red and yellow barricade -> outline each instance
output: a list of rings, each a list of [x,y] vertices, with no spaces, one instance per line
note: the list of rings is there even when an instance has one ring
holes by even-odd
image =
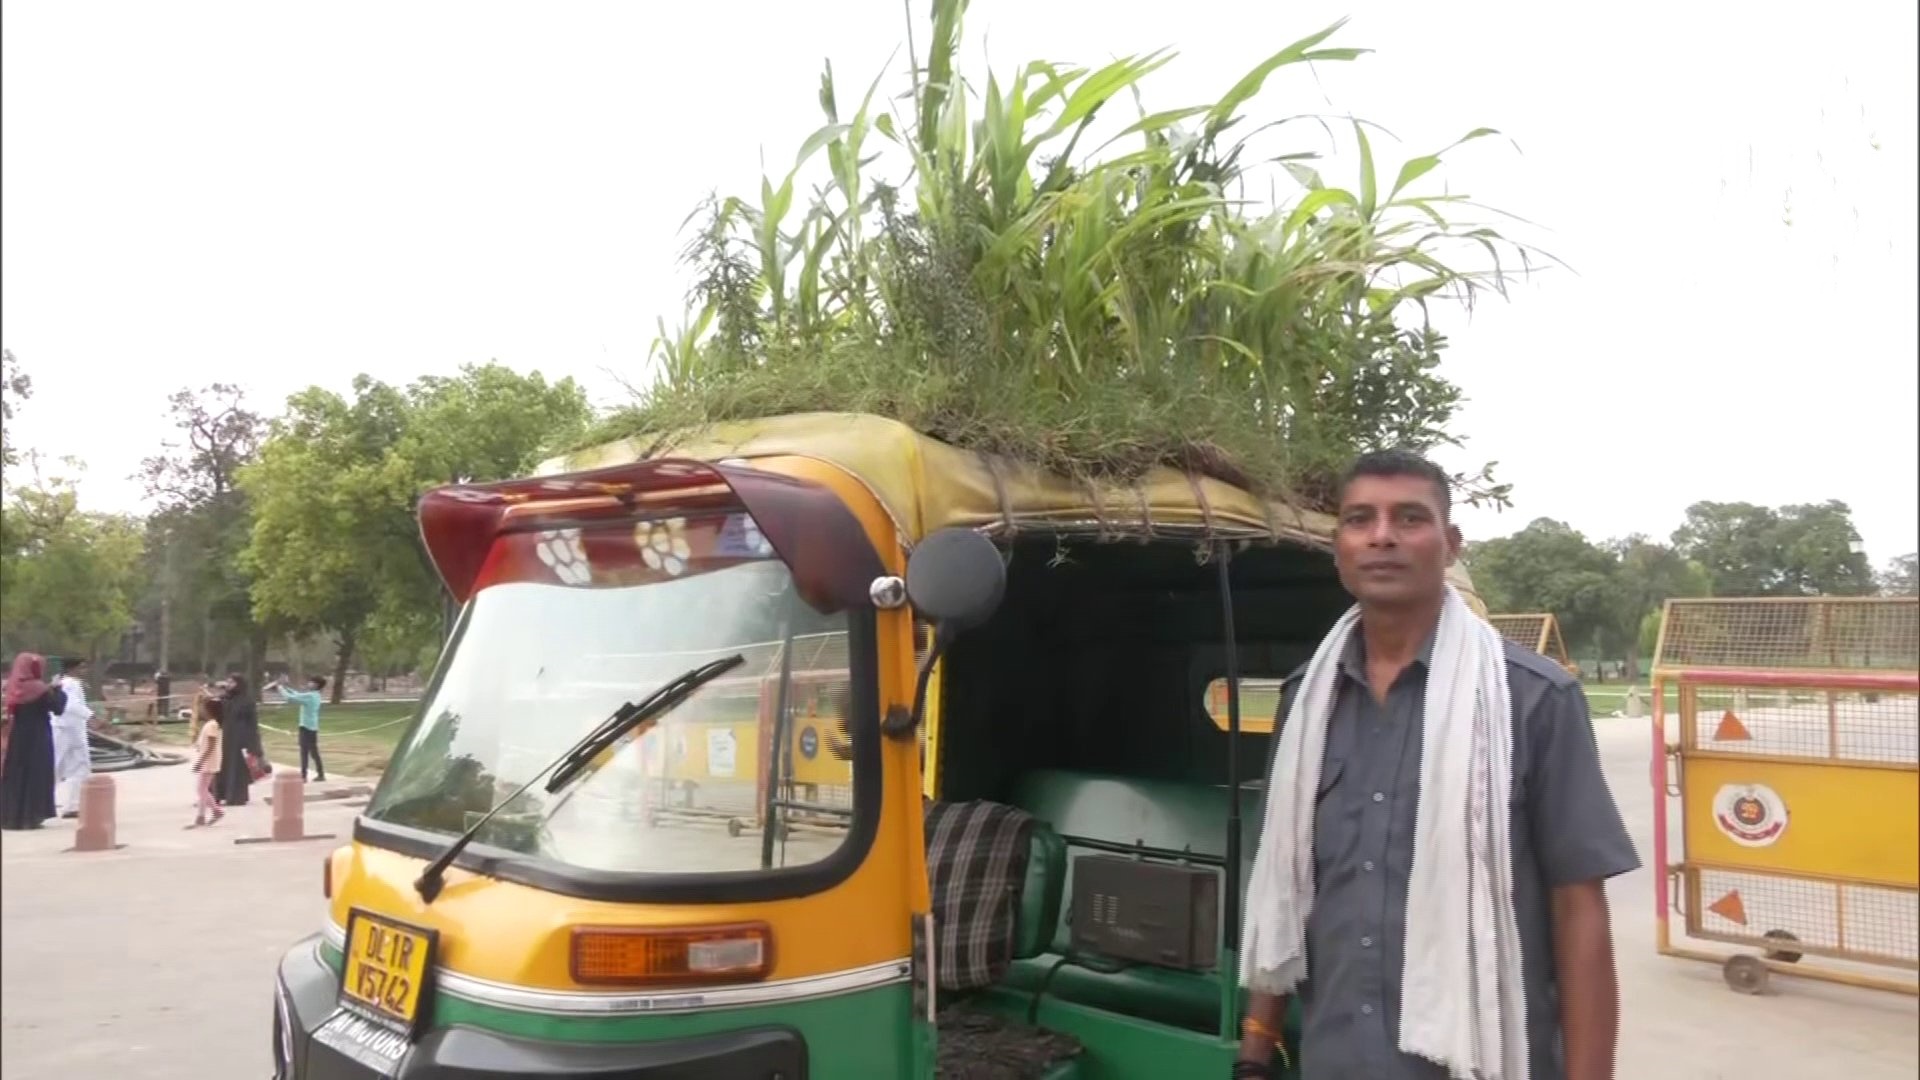
[[[1913,600],[1818,599],[1670,601],[1654,671],[1655,864],[1659,867],[1657,944],[1663,954],[1718,962],[1730,986],[1749,994],[1763,991],[1774,971],[1915,994],[1920,963],[1920,640],[1920,609]],[[1713,951],[1708,944],[1758,951]]]
[[[787,827],[843,829],[851,813],[851,750],[846,729],[847,671],[843,670],[792,670],[786,680],[784,724],[781,717],[782,676],[777,673],[715,680],[702,695],[668,716],[643,744],[643,768],[649,785],[647,819],[651,822],[710,822],[724,825],[732,836],[759,827],[769,806],[777,806]]]

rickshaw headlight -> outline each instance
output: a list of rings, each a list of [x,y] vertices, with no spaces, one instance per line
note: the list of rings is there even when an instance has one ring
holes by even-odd
[[[581,983],[698,983],[759,981],[772,970],[773,953],[771,931],[763,922],[670,928],[577,927],[572,934],[571,965],[574,980]]]

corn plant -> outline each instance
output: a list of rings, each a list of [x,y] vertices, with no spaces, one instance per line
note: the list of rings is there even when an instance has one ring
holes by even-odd
[[[1468,303],[1531,265],[1534,253],[1474,219],[1478,209],[1462,195],[1415,193],[1452,148],[1496,133],[1478,128],[1444,150],[1407,159],[1383,186],[1366,122],[1348,121],[1358,158],[1351,188],[1326,183],[1313,152],[1263,153],[1264,144],[1295,125],[1329,123],[1309,114],[1260,121],[1256,110],[1270,81],[1297,65],[1356,61],[1366,50],[1329,44],[1338,23],[1270,54],[1211,103],[1147,112],[1143,87],[1173,56],[1165,50],[1090,68],[1035,62],[967,81],[958,65],[965,0],[933,0],[929,43],[901,97],[884,98],[877,78],[847,114],[829,65],[817,91],[824,119],[784,175],[763,179],[758,199],[716,198],[703,207],[685,257],[696,275],[687,321],[661,331],[646,395],[596,435],[675,430],[703,422],[815,410],[869,411],[891,416],[958,444],[1022,457],[1071,474],[1128,476],[1159,463],[1194,469],[1310,504],[1323,502],[1340,464],[1356,450],[1390,444],[1422,449],[1447,441],[1460,392],[1436,370],[1446,343],[1425,321],[1432,302]],[[1289,200],[1249,194],[1275,167],[1298,189]]]

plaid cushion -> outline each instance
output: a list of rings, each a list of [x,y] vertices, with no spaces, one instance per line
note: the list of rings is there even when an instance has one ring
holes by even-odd
[[[983,801],[929,803],[924,814],[939,990],[962,991],[992,985],[1003,977],[1011,963],[1016,916],[1023,889],[1034,817],[1014,807]]]

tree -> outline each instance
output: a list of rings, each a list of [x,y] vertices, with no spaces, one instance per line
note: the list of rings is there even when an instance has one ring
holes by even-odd
[[[1647,613],[1642,619],[1638,634],[1638,647],[1629,666],[1636,671],[1627,675],[1630,681],[1637,678],[1637,657],[1652,657],[1657,661],[1655,653],[1659,643],[1659,637],[1664,621],[1664,606]]]
[[[140,475],[149,496],[158,505],[149,530],[150,561],[154,564],[154,613],[160,626],[158,651],[162,668],[172,667],[174,602],[194,615],[199,629],[199,668],[208,670],[216,659],[216,645],[244,644],[248,676],[257,686],[271,628],[253,617],[249,578],[240,560],[251,530],[250,507],[238,483],[239,472],[255,457],[267,426],[260,415],[246,406],[242,389],[218,382],[196,391],[183,388],[169,397],[169,409],[179,438],[162,443],[161,453],[145,459]]]
[[[10,469],[18,463],[17,448],[10,435],[10,429],[18,403],[31,397],[31,380],[10,350],[0,349],[0,468]]]
[[[1617,621],[1611,640],[1634,646],[1626,649],[1626,678],[1631,681],[1639,679],[1641,658],[1651,654],[1651,644],[1646,637],[1647,621],[1652,618],[1656,635],[1660,609],[1667,599],[1710,595],[1711,580],[1705,568],[1684,558],[1675,550],[1638,534],[1605,545],[1616,561],[1614,617]]]
[[[1468,567],[1491,612],[1543,612],[1555,614],[1571,649],[1596,646],[1612,656],[1631,644],[1638,625],[1622,633],[1617,591],[1617,566],[1614,556],[1562,522],[1541,517],[1513,535],[1469,545]]]
[[[583,389],[569,377],[550,385],[540,373],[520,374],[494,361],[484,365],[465,365],[456,378],[430,376],[418,380],[408,389],[414,417],[401,450],[414,470],[421,492],[441,484],[514,477],[532,469],[543,449],[573,446],[581,440],[592,414]],[[411,625],[417,633],[451,632],[453,612],[450,602],[441,605],[435,624],[398,617],[388,620],[396,625]],[[430,642],[421,637],[408,646],[396,640],[395,650],[416,655]]]
[[[1673,534],[1674,547],[1683,555],[1707,568],[1714,596],[1777,596],[1866,595],[1875,590],[1876,582],[1845,503],[1831,499],[1825,503],[1789,505],[1776,509],[1745,503],[1699,502],[1688,508],[1684,524]]]
[[[338,703],[359,636],[388,593],[417,594],[423,589],[421,570],[404,518],[412,493],[408,476],[393,469],[393,451],[403,435],[408,406],[404,394],[363,374],[354,378],[352,402],[317,386],[291,396],[286,416],[274,422],[255,462],[240,469],[237,480],[253,506],[253,524],[241,562],[253,580],[250,594],[255,618],[306,631],[326,631],[336,640],[332,698]]]
[[[6,599],[0,607],[0,636],[7,654],[26,647],[45,654],[101,657],[132,623],[132,604],[141,587],[142,527],[137,520],[124,516],[80,511],[74,481],[61,476],[42,478],[36,467],[33,480],[11,491],[4,515],[9,527],[3,575]]]
[[[1920,554],[1910,553],[1891,560],[1878,580],[1881,594],[1887,596],[1905,596],[1920,595],[1920,561]]]
[[[456,378],[422,378],[403,391],[361,375],[354,380],[352,401],[316,386],[293,396],[254,464],[241,471],[241,484],[254,503],[254,524],[243,562],[254,576],[252,598],[256,617],[333,635],[336,645],[333,692],[338,701],[356,649],[369,648],[368,661],[389,669],[420,655],[430,643],[441,612],[441,591],[419,542],[413,511],[420,493],[450,482],[496,480],[526,473],[547,449],[576,439],[590,417],[584,393],[570,378],[551,385],[538,373],[522,376],[495,363],[464,367]]]
[[[439,484],[513,477],[531,470],[543,450],[575,444],[585,432],[591,413],[584,390],[569,377],[550,385],[539,372],[522,375],[494,361],[484,365],[468,365],[454,378],[431,376],[417,380],[408,390],[412,418],[400,448],[425,484]]]

